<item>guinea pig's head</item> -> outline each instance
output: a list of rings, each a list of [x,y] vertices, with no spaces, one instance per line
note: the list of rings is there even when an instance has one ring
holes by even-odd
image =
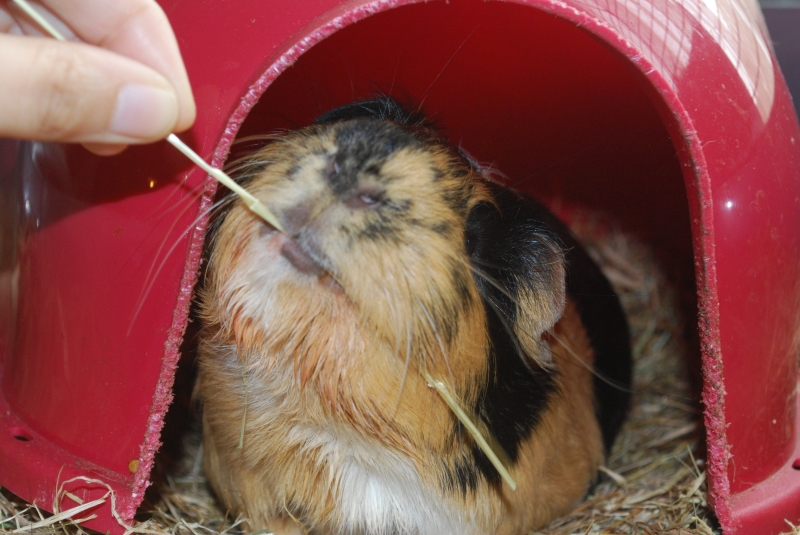
[[[564,308],[563,256],[555,245],[542,242],[540,263],[547,266],[537,286],[510,281],[496,266],[514,261],[513,251],[497,251],[502,235],[503,217],[498,217],[491,184],[486,181],[479,169],[423,122],[386,100],[355,104],[326,114],[315,125],[280,136],[251,157],[238,171],[243,184],[278,217],[286,232],[278,232],[235,199],[215,227],[200,309],[208,322],[216,324],[216,336],[234,341],[243,358],[257,353],[267,366],[290,362],[303,382],[318,375],[334,382],[383,358],[441,373],[453,375],[453,369],[485,367],[489,339],[486,330],[487,314],[502,314],[509,333],[517,330],[528,357],[536,359],[538,337],[556,321]]]

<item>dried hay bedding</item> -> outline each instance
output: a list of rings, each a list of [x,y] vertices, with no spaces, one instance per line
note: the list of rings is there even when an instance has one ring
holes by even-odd
[[[555,521],[538,533],[549,535],[605,533],[661,535],[708,535],[720,532],[706,499],[706,479],[701,408],[691,393],[686,372],[682,322],[678,318],[676,293],[657,265],[649,249],[627,235],[585,214],[573,220],[573,227],[615,286],[629,316],[635,361],[633,406],[629,418],[613,449],[600,481],[587,498],[569,516]],[[201,466],[202,450],[196,425],[183,439],[183,452],[178,462],[162,471],[141,510],[139,527],[156,534],[201,535],[205,533],[242,534],[242,519],[231,517],[219,508],[205,481]],[[58,521],[42,527],[33,526],[47,518],[46,514],[2,489],[0,493],[0,534],[19,530],[25,533],[78,534],[88,531],[68,521]]]

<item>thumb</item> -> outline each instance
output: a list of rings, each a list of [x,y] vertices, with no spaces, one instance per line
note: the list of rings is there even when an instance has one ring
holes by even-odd
[[[143,143],[165,138],[175,127],[178,117],[178,103],[173,87],[165,78],[152,69],[135,61],[106,50],[81,43],[59,42],[47,39],[0,34],[0,63],[3,67],[0,80],[0,136],[49,141],[114,144]]]

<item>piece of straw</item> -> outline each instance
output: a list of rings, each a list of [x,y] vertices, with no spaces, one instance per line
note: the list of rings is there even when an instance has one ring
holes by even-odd
[[[184,155],[214,178],[241,197],[246,206],[254,213],[263,219],[279,231],[284,232],[284,230],[272,212],[267,209],[265,205],[248,192],[221,170],[211,166],[174,134],[170,134],[167,138],[168,142],[178,149]],[[44,31],[58,41],[66,41],[65,37],[57,30],[37,11],[31,5],[27,0],[12,0],[15,4],[37,23]]]
[[[36,530],[40,528],[47,527],[60,521],[69,519],[76,514],[104,503],[105,501],[105,495],[104,497],[88,502],[82,504],[67,510],[53,515],[39,522],[24,526],[10,532],[16,534]]]
[[[280,224],[275,216],[267,209],[265,205],[237,183],[221,170],[211,166],[206,162],[174,134],[170,134],[166,139],[170,143],[186,156],[210,175],[239,196],[248,208],[278,230],[284,232],[283,228]]]
[[[427,371],[422,370],[421,372],[426,381],[436,390],[448,406],[473,437],[477,444],[512,490],[516,490],[517,485],[501,458],[506,459],[507,455],[497,443],[491,435],[487,436],[479,430],[473,419],[468,416],[454,396],[450,392],[446,385],[441,381],[433,379]]]
[[[12,0],[15,4],[40,26],[43,30],[54,38],[59,41],[66,41],[66,38],[59,32],[37,11],[25,0]]]
[[[247,378],[246,378],[244,366],[242,366],[242,377],[244,389],[244,405],[241,428],[240,437],[238,447],[238,449],[243,449],[243,445],[245,436],[246,422],[247,417],[248,395]]]
[[[19,528],[11,533],[26,533],[35,528],[48,526],[66,519],[86,509],[103,504],[106,500],[110,500],[110,510],[113,517],[121,527],[125,530],[123,535],[140,534],[161,535],[156,531],[148,528],[149,521],[142,522],[136,526],[128,526],[117,511],[116,500],[116,494],[110,485],[102,480],[81,476],[76,476],[60,484],[53,499],[53,516],[34,525],[30,525]],[[76,481],[80,481],[90,484],[96,484],[106,488],[107,492],[100,498],[80,505],[63,512],[59,511],[59,503],[66,494],[65,486]],[[73,525],[94,518],[93,516],[77,520],[72,520]]]

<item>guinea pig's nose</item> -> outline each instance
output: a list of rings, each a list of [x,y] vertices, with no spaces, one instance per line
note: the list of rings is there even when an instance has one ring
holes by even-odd
[[[301,203],[285,210],[283,214],[283,222],[286,229],[290,234],[294,234],[307,225],[311,217],[313,209],[309,203]]]

